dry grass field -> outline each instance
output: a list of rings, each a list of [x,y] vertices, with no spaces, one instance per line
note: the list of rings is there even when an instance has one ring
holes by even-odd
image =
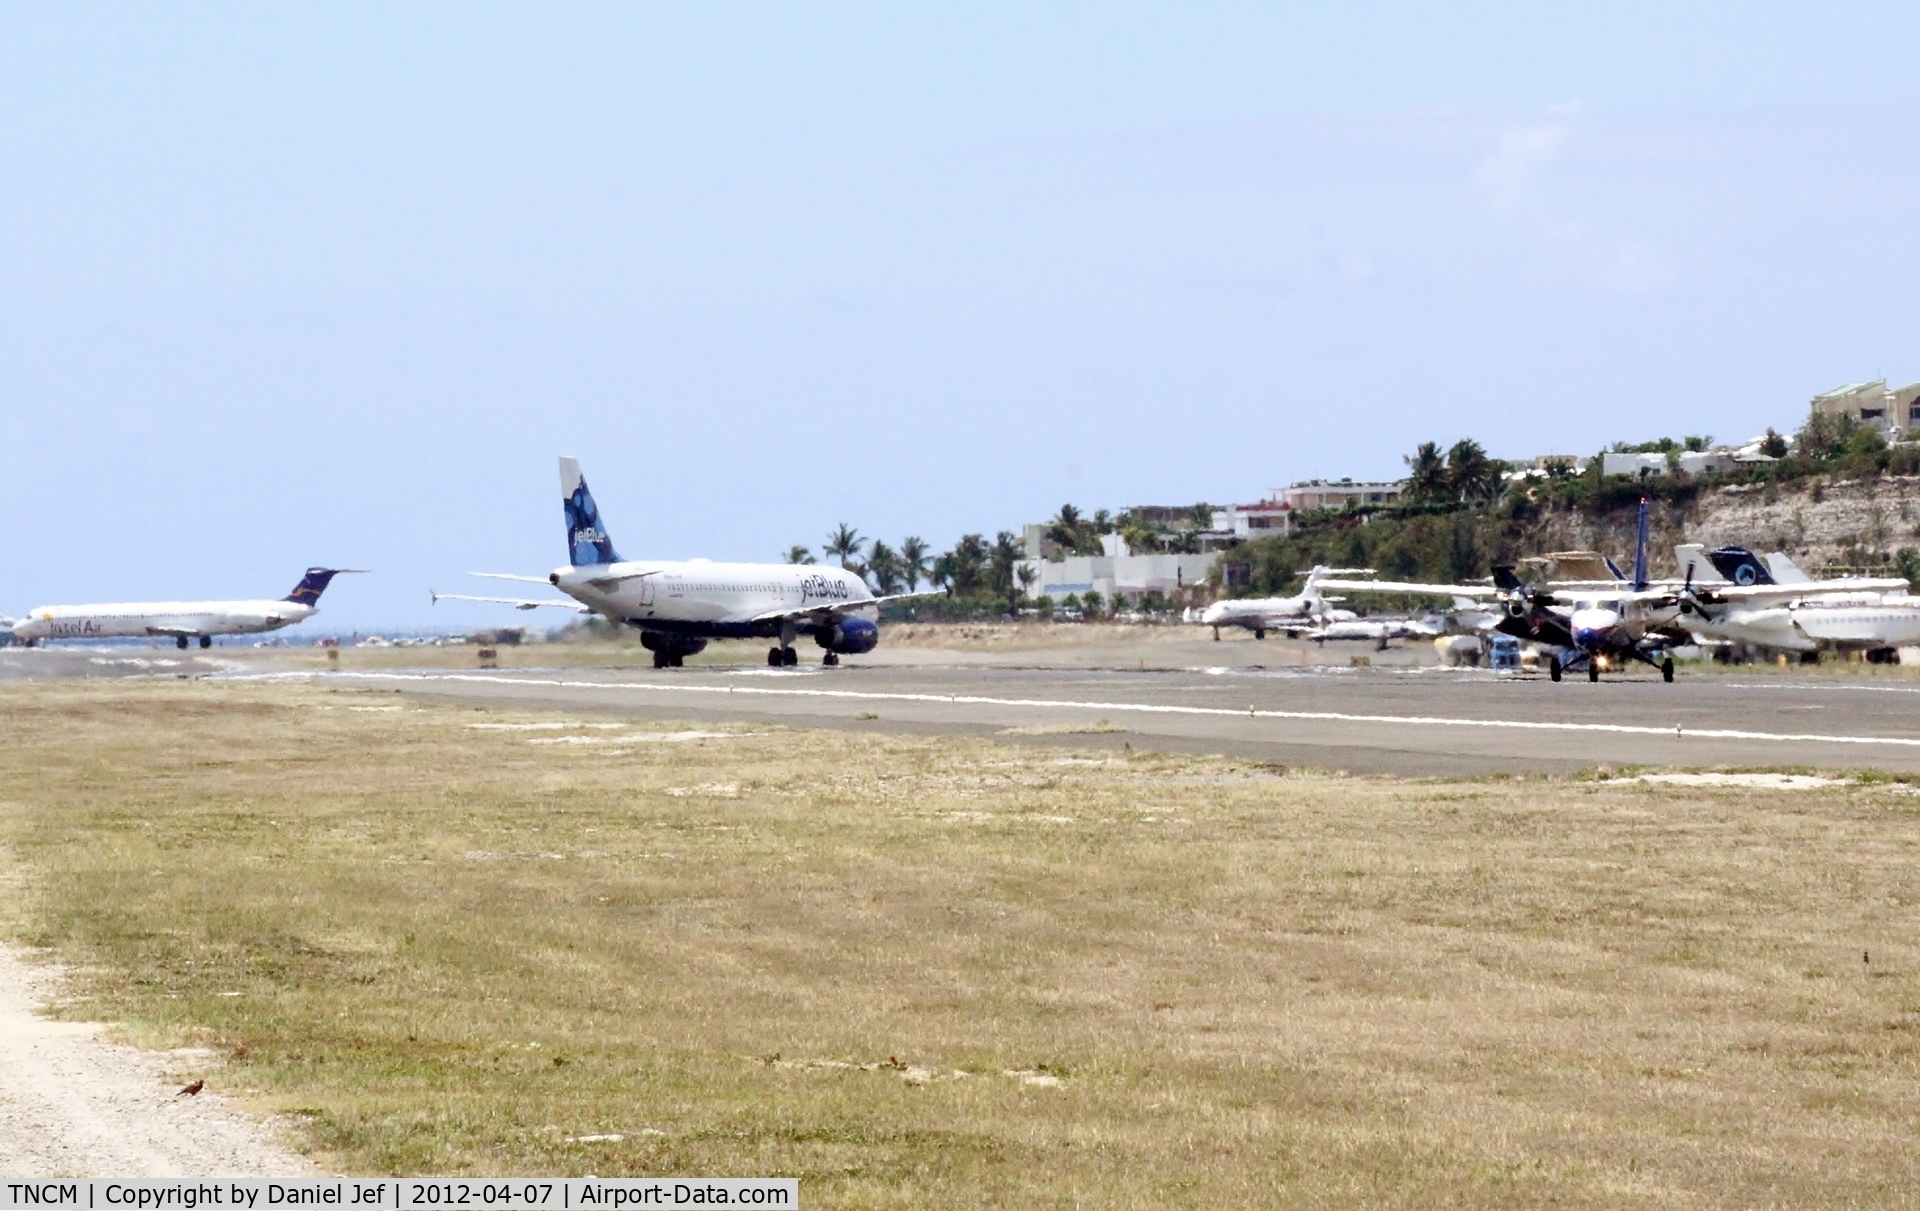
[[[1920,794],[1885,780],[1807,791],[1675,787],[1615,780],[1431,782],[1344,778],[1184,757],[1118,755],[869,734],[627,725],[434,707],[352,689],[181,682],[9,684],[0,781],[6,929],[76,970],[68,1017],[118,1020],[139,1041],[210,1048],[209,1084],[292,1120],[327,1165],[348,1172],[797,1175],[808,1206],[1885,1207],[1919,1202]]]

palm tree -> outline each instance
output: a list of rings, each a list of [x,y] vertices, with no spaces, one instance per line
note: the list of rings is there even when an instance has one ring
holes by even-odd
[[[809,549],[802,545],[794,544],[785,555],[785,563],[799,565],[810,565],[815,563],[815,559]]]
[[[1448,496],[1448,480],[1446,467],[1437,443],[1425,442],[1419,445],[1415,454],[1402,459],[1410,467],[1407,479],[1406,496],[1417,501],[1440,501]]]
[[[867,560],[867,571],[882,596],[896,594],[900,588],[901,567],[898,555],[883,541],[876,540],[872,543]]]
[[[985,566],[988,562],[988,546],[980,534],[964,535],[947,554],[950,589],[955,596],[970,596],[985,586]]]
[[[863,549],[864,541],[857,531],[843,521],[828,537],[822,549],[827,556],[839,558],[841,568],[851,570],[848,559],[857,559]]]
[[[908,592],[916,591],[920,579],[928,573],[928,562],[929,549],[923,540],[914,536],[909,536],[902,540],[899,555],[900,570],[907,583]]]
[[[1018,577],[1021,597],[1030,597],[1033,584],[1039,579],[1039,573],[1032,563],[1022,563],[1018,569]]]
[[[1012,532],[1002,530],[998,533],[989,554],[989,577],[991,586],[995,593],[1007,600],[1009,612],[1017,609],[1018,594],[1017,590],[1016,569],[1021,557],[1021,542]]]
[[[1477,441],[1462,438],[1448,451],[1446,472],[1449,485],[1459,500],[1468,500],[1498,494],[1488,491],[1489,482],[1498,485],[1498,472],[1492,469],[1494,465]]]
[[[1099,536],[1101,529],[1084,517],[1074,505],[1064,504],[1049,525],[1045,537],[1070,555],[1096,555],[1100,553]]]

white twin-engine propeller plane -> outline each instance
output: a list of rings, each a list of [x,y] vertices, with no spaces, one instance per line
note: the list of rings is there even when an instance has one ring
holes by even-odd
[[[548,605],[602,615],[615,623],[636,627],[657,668],[677,667],[715,638],[770,638],[778,641],[768,652],[768,666],[794,666],[799,660],[793,645],[796,637],[809,634],[824,651],[823,665],[838,665],[840,656],[867,653],[878,644],[877,609],[880,602],[930,593],[875,597],[861,577],[845,569],[810,565],[725,563],[699,559],[676,562],[623,560],[614,549],[575,458],[560,457],[559,469],[571,564],[542,577],[476,572],[490,578],[552,584],[574,601],[433,594],[433,599],[493,602],[530,610]]]
[[[15,639],[28,646],[47,640],[72,639],[86,640],[131,637],[171,637],[182,650],[197,638],[200,648],[210,647],[214,635],[260,633],[299,623],[318,612],[318,601],[334,576],[360,570],[312,567],[286,598],[277,600],[121,603],[37,607],[11,626]]]

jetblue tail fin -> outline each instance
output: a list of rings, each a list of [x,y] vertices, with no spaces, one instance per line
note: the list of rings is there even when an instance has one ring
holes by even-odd
[[[1492,578],[1496,587],[1502,590],[1510,591],[1520,588],[1521,584],[1516,576],[1512,565],[1494,565],[1492,569]]]
[[[1639,507],[1633,579],[1631,588],[1636,592],[1645,591],[1650,581],[1648,558],[1649,502],[1644,496]]]
[[[306,606],[316,606],[322,594],[336,575],[361,571],[357,569],[340,569],[320,567],[309,567],[302,579],[283,600]]]
[[[576,458],[562,455],[558,461],[568,539],[570,563],[574,566],[590,566],[621,562],[600,519],[596,505],[586,484]]]
[[[1724,546],[1707,552],[1707,558],[1725,579],[1738,586],[1770,585],[1777,582],[1767,567],[1746,548],[1737,546]]]

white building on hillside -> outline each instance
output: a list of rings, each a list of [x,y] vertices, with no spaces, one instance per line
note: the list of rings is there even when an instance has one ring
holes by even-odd
[[[1105,601],[1136,600],[1152,591],[1171,598],[1204,583],[1216,557],[1215,553],[1185,554],[1133,553],[1118,533],[1102,535],[1103,554],[1096,556],[1068,556],[1055,559],[1023,560],[1019,567],[1034,569],[1034,579],[1027,591],[1030,597],[1051,597],[1056,603],[1068,595],[1084,596],[1088,591],[1098,592]]]
[[[1920,382],[1890,390],[1885,379],[1868,382],[1847,384],[1816,396],[1811,401],[1811,413],[1843,414],[1876,426],[1902,438],[1912,429],[1920,426]]]

